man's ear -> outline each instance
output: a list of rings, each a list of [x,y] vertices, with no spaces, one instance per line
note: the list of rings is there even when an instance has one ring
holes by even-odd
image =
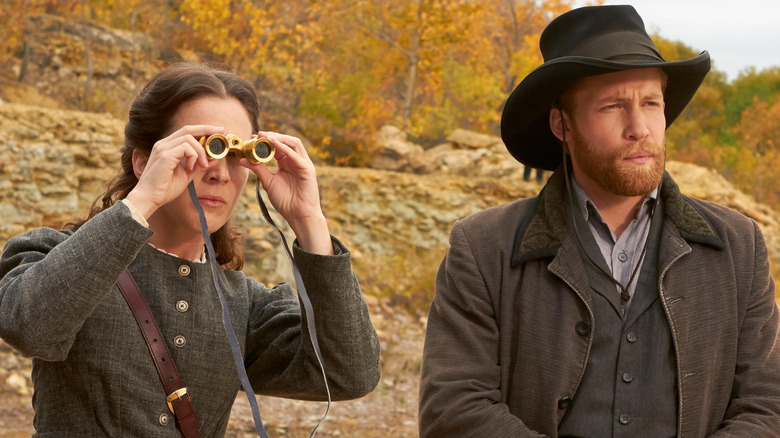
[[[149,156],[143,152],[136,148],[132,153],[132,162],[134,173],[137,179],[140,179],[141,175],[142,175],[149,158]]]
[[[549,122],[550,128],[552,132],[559,140],[563,140],[563,128],[562,117],[565,123],[565,119],[561,109],[557,107],[551,107],[549,115]]]

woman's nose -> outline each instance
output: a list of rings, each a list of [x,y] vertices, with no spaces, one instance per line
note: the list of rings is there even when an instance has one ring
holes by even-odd
[[[227,158],[220,159],[214,159],[209,162],[209,166],[206,171],[206,179],[212,182],[221,183],[229,181],[230,177],[227,164]]]

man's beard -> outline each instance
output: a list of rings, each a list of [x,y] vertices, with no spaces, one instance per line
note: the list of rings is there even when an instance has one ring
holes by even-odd
[[[662,178],[665,164],[665,141],[660,144],[647,142],[630,144],[620,150],[605,152],[592,147],[581,135],[575,127],[574,132],[574,145],[572,145],[576,152],[576,161],[583,172],[603,189],[616,195],[623,196],[642,196],[648,194],[658,186]],[[640,150],[648,151],[652,156],[652,162],[647,165],[642,166],[624,162],[624,158]]]

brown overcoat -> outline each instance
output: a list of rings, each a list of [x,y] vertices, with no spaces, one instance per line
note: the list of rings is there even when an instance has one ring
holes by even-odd
[[[591,292],[581,256],[566,223],[561,173],[555,173],[539,196],[492,208],[457,222],[451,231],[451,247],[438,272],[435,295],[430,312],[422,364],[420,403],[420,437],[508,437],[557,436],[557,427],[566,411],[567,400],[574,396],[584,372],[592,343],[593,330],[583,337],[582,323],[594,325]],[[662,187],[664,219],[658,257],[658,290],[672,335],[676,359],[678,395],[678,436],[683,438],[713,436],[774,437],[780,435],[780,344],[778,340],[779,315],[764,241],[756,222],[728,208],[682,195],[671,177],[666,173]]]

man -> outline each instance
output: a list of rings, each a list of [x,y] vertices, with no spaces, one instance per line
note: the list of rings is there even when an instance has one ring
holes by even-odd
[[[690,60],[666,63],[650,40],[637,13],[631,6],[600,6],[575,9],[550,22],[539,40],[545,62],[525,78],[508,99],[502,118],[502,137],[511,154],[524,165],[555,171],[538,196],[489,209],[455,223],[450,238],[451,247],[438,273],[423,355],[420,400],[420,436],[425,437],[671,437],[737,436],[772,437],[780,435],[780,348],[774,283],[769,272],[766,246],[755,222],[727,208],[682,195],[672,178],[664,172],[664,131],[688,104],[710,68],[707,51]]]

